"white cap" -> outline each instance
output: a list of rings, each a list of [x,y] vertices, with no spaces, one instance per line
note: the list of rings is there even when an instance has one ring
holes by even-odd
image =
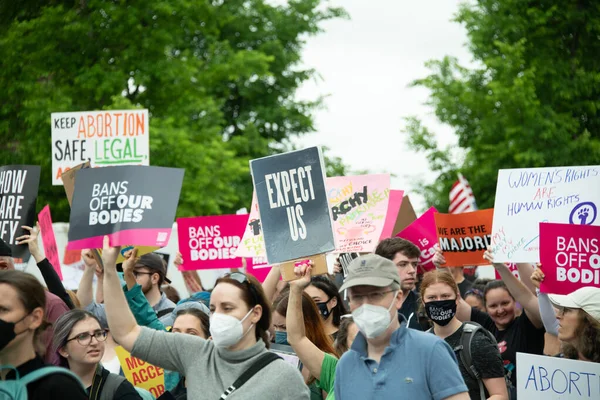
[[[567,295],[562,295],[548,294],[549,298],[553,305],[558,308],[565,308],[581,309],[600,322],[600,288],[592,287],[583,287]]]

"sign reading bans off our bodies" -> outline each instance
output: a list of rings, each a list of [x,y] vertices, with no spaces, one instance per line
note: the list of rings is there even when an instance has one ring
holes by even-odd
[[[181,267],[182,270],[212,269],[227,268],[237,268],[242,263],[241,259],[236,259],[236,252],[246,228],[248,220],[248,214],[236,215],[208,216],[199,217],[183,218],[177,219],[179,250],[186,261]]]
[[[490,264],[482,257],[485,251],[491,243],[491,238],[493,214],[494,209],[488,209],[472,212],[457,214],[444,214],[438,213],[434,214],[436,224],[436,228],[440,247],[443,252],[446,259],[446,265],[453,267],[485,265]]]
[[[11,248],[13,256],[17,263],[26,263],[29,259],[30,255],[29,250],[27,245],[16,245],[16,238],[26,233],[21,228],[24,224],[33,228],[36,216],[36,205],[40,175],[40,167],[28,165],[9,165],[0,167],[0,236]]]
[[[165,247],[169,240],[176,211],[185,170],[172,168],[133,166],[120,167],[88,169],[81,169],[77,173],[70,217],[70,224],[68,236],[70,250],[92,248],[103,248],[103,235],[109,235],[111,246],[126,245],[155,246]]]
[[[148,110],[111,110],[103,111],[51,113],[52,153],[52,175],[53,185],[62,185],[61,176],[65,171],[90,159],[92,167],[122,165],[149,165],[149,135]]]
[[[317,254],[322,254],[334,250],[335,245],[325,185],[324,166],[321,150],[318,146],[250,161],[251,170],[259,207],[267,259],[270,264],[279,263]]]

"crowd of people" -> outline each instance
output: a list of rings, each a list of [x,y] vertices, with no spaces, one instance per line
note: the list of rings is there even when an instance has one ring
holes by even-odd
[[[338,262],[332,275],[313,276],[310,260],[295,267],[296,280],[283,282],[279,266],[273,266],[264,282],[235,268],[217,280],[212,290],[205,290],[199,281],[192,282],[189,296],[183,296],[169,287],[164,260],[154,253],[138,256],[136,248],[125,253],[125,261],[117,268],[120,248],[111,246],[106,236],[103,249],[81,252],[86,267],[77,292],[68,291],[38,246],[39,227],[23,227],[28,232],[17,240],[28,247],[38,266],[46,287],[31,274],[15,270],[10,247],[0,241],[0,398],[17,398],[17,390],[26,390],[29,399],[153,399],[151,393],[133,385],[125,378],[115,350],[119,345],[139,359],[165,370],[165,391],[158,399],[409,399],[516,399],[517,352],[600,363],[600,288],[586,286],[568,295],[540,294],[539,287],[545,276],[541,265],[517,264],[520,280],[504,264],[494,263],[493,255],[486,251],[485,258],[493,265],[501,280],[467,279],[461,267],[446,267],[443,253],[438,248],[434,258],[436,269],[425,273],[420,266],[420,249],[409,241],[396,237],[382,240],[373,254],[363,254],[349,263],[342,283],[334,275],[343,273]],[[269,350],[272,344],[290,346],[300,363],[296,366]],[[95,275],[98,283],[95,295],[92,286]],[[175,264],[186,263],[178,253]]]

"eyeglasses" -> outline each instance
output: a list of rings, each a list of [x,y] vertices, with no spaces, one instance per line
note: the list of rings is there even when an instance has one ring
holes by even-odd
[[[132,273],[135,278],[137,279],[139,275],[152,275],[157,272],[147,272],[137,271],[133,271]]]
[[[71,341],[76,340],[80,345],[85,346],[89,345],[91,342],[93,336],[98,342],[104,342],[107,338],[108,330],[98,330],[91,333],[87,332],[82,333],[70,339],[66,340],[65,344]]]
[[[569,313],[575,311],[575,309],[566,307],[562,307],[557,309],[557,316],[562,316],[567,313]]]
[[[246,275],[240,272],[235,272],[227,274],[223,277],[228,278],[235,280],[241,284],[245,284],[248,286],[249,290],[252,294],[254,302],[254,306],[255,305],[259,304],[259,297],[254,287],[255,286],[251,284]]]
[[[363,295],[355,295],[351,294],[349,295],[350,301],[354,303],[362,304],[367,297],[370,303],[378,303],[382,301],[388,293],[394,293],[394,290],[391,290],[383,292],[374,292]]]

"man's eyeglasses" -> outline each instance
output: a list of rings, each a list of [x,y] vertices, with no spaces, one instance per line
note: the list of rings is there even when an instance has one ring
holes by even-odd
[[[390,291],[378,292],[374,292],[362,295],[349,294],[350,301],[357,304],[362,304],[368,297],[369,303],[377,303],[381,302],[385,298],[388,293],[394,293],[394,290],[388,290]]]
[[[132,273],[135,278],[137,279],[139,275],[152,275],[156,272],[149,272],[137,271],[133,271]]]
[[[252,294],[254,302],[254,306],[255,305],[259,304],[259,297],[254,286],[250,282],[245,274],[238,272],[234,272],[232,273],[227,274],[223,277],[229,278],[235,280],[241,284],[245,284],[248,286],[249,290]]]
[[[91,342],[93,336],[98,342],[104,342],[107,338],[108,330],[98,330],[91,333],[87,332],[82,333],[70,339],[66,340],[65,344],[71,341],[76,340],[80,345],[85,346],[89,345]]]

